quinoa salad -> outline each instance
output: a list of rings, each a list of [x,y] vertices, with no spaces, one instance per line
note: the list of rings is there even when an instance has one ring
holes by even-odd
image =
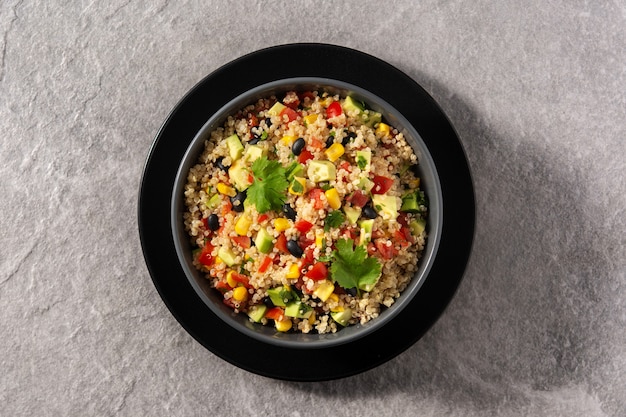
[[[350,96],[343,97],[322,91],[291,91],[281,96],[261,99],[230,116],[222,126],[212,131],[196,164],[189,171],[184,193],[185,204],[184,225],[194,248],[194,264],[222,297],[223,303],[257,323],[274,327],[279,332],[331,333],[353,324],[369,322],[394,303],[413,278],[426,240],[427,202],[417,173],[418,159],[402,133],[384,121],[379,113]]]

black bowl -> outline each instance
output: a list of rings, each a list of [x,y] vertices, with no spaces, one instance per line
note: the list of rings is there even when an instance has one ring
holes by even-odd
[[[156,288],[173,315],[196,340],[216,355],[239,367],[255,373],[275,378],[304,381],[333,379],[350,375],[372,368],[396,356],[421,338],[443,312],[459,285],[471,251],[475,217],[474,196],[470,172],[464,152],[454,128],[434,100],[410,77],[382,60],[352,49],[324,44],[290,44],[264,49],[244,56],[220,68],[198,83],[174,108],[157,134],[146,161],[141,184],[138,209],[140,238],[146,263]],[[357,94],[376,110],[382,110],[390,123],[403,129],[421,160],[426,191],[431,199],[429,248],[422,261],[420,269],[412,284],[393,307],[367,325],[343,329],[335,335],[277,335],[272,329],[253,326],[245,317],[237,316],[217,305],[216,298],[189,266],[189,253],[177,222],[178,204],[172,197],[179,186],[178,173],[191,163],[201,137],[227,113],[254,96],[285,89],[290,82],[296,85],[320,85]]]

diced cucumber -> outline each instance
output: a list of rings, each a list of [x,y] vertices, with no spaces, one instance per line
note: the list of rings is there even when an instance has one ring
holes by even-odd
[[[363,177],[362,177],[359,182],[359,188],[368,193],[372,190],[375,184],[369,178]]]
[[[229,151],[229,155],[233,161],[238,160],[243,154],[244,148],[240,140],[236,134],[234,134],[226,138],[226,143]]]
[[[207,202],[206,204],[205,204],[207,208],[212,210],[213,209],[217,207],[221,201],[221,198],[219,194],[214,194]]]
[[[415,213],[420,212],[417,195],[415,192],[409,192],[401,197],[402,203],[400,210],[401,211],[409,213]]]
[[[279,102],[276,102],[268,111],[268,115],[273,116],[278,116],[286,106]]]
[[[270,252],[273,248],[273,236],[268,232],[266,228],[261,228],[257,234],[254,242],[259,252],[266,254]]]
[[[265,314],[267,310],[267,306],[263,304],[257,304],[259,305],[254,305],[249,308],[247,313],[251,320],[258,323],[261,321]]]
[[[388,214],[392,219],[396,219],[398,216],[397,197],[385,194],[374,194],[372,197],[372,202],[375,209],[379,212]]]
[[[331,181],[336,179],[336,167],[332,162],[328,161],[323,161],[311,160],[308,167],[307,174],[309,179],[314,182]]]
[[[369,243],[371,240],[374,222],[374,219],[368,219],[366,220],[361,220],[359,223],[360,230],[360,234],[359,245],[363,245]]]
[[[342,311],[331,312],[331,316],[335,322],[336,321],[339,324],[343,326],[347,326],[352,316],[352,311],[350,308],[346,308]]]
[[[344,207],[343,209],[346,215],[347,220],[353,225],[357,223],[357,221],[361,214],[361,208],[357,207]]]
[[[365,110],[364,106],[359,102],[350,96],[347,96],[343,103],[343,107],[344,111],[349,112],[355,111],[356,110],[359,114],[363,111]]]
[[[425,229],[426,223],[425,219],[421,218],[419,219],[415,219],[410,222],[409,225],[411,232],[414,236],[418,236],[422,234],[423,233]]]
[[[285,312],[285,316],[299,318],[308,318],[312,314],[313,310],[309,305],[298,300],[299,301],[292,302],[286,305]]]
[[[236,261],[235,262],[236,255],[232,250],[231,248],[226,247],[222,246],[218,251],[218,256],[223,262],[229,266],[231,266],[235,265]]]
[[[371,160],[372,154],[371,149],[367,148],[366,149],[360,150],[356,152],[356,161],[357,165],[361,170],[363,172],[369,172],[371,168]]]
[[[282,286],[278,286],[267,290],[268,295],[273,304],[276,306],[284,307],[293,302],[298,300],[297,294],[289,288]]]

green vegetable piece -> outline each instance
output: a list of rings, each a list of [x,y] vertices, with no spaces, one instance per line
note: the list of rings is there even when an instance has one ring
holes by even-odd
[[[351,96],[347,96],[343,103],[343,107],[344,111],[349,112],[355,111],[359,114],[365,110],[365,109],[364,105],[356,100],[352,97]]]
[[[278,286],[267,290],[268,295],[275,306],[285,307],[290,303],[294,302],[299,300],[296,293],[290,289],[283,286]]]
[[[259,252],[266,254],[272,251],[273,247],[273,236],[268,232],[266,228],[261,228],[257,234],[254,242]]]
[[[409,192],[401,197],[402,203],[400,210],[401,211],[409,213],[415,213],[420,212],[420,210],[417,198],[417,192]]]
[[[279,116],[283,109],[284,110],[286,106],[283,104],[279,102],[276,102],[268,111],[268,115],[273,116]]]
[[[331,312],[331,316],[335,322],[336,322],[342,326],[347,326],[352,316],[352,311],[349,307],[343,310],[344,311]]]
[[[226,143],[229,151],[229,155],[233,161],[238,160],[243,154],[244,148],[240,140],[236,134],[234,134],[226,138]]]
[[[221,198],[219,194],[215,194],[207,201],[206,206],[209,209],[214,209],[218,206],[221,201]]]
[[[343,208],[343,209],[345,213],[346,217],[349,222],[349,223],[353,225],[357,223],[357,221],[361,214],[361,208],[357,207],[349,207],[347,206]]]
[[[372,154],[371,149],[367,148],[366,149],[357,151],[356,154],[356,162],[358,167],[364,172],[369,172],[371,168],[371,160]]]
[[[307,172],[308,178],[312,181],[316,183],[326,181],[331,181],[336,179],[336,167],[332,162],[328,161],[322,161],[310,160]]]
[[[254,305],[249,308],[247,312],[247,313],[251,320],[257,323],[261,322],[261,321],[265,314],[267,310],[267,306],[263,304],[257,304],[259,305]]]
[[[426,223],[425,219],[421,218],[419,219],[413,219],[409,224],[409,229],[410,227],[411,232],[414,236],[418,236],[422,234],[423,233],[425,229]]]
[[[336,249],[333,253],[333,258],[330,268],[330,272],[332,280],[342,287],[347,289],[352,288],[357,288],[368,292],[378,280],[381,274],[382,269],[382,265],[376,258],[368,256],[365,246],[357,245],[355,248],[353,239],[338,239],[335,245]]]
[[[222,246],[218,251],[218,256],[223,262],[229,266],[231,266],[235,265],[236,261],[235,262],[236,255],[232,250],[231,248],[226,247]]]
[[[360,232],[360,236],[359,245],[365,245],[371,241],[372,234],[374,222],[374,219],[368,219],[366,220],[362,220],[359,222]]]
[[[248,145],[244,153],[243,158],[245,161],[251,163],[258,159],[266,154],[266,149],[263,147],[256,145]]]
[[[306,318],[310,317],[313,311],[312,307],[305,303],[303,303],[299,300],[286,304],[285,312],[285,316],[299,318]]]
[[[397,204],[396,197],[385,194],[374,194],[372,197],[372,201],[375,208],[380,212],[388,214],[392,219],[398,218],[398,209]]]
[[[252,169],[253,181],[247,192],[247,201],[255,205],[257,210],[261,214],[271,210],[280,211],[286,199],[286,191],[289,185],[285,175],[285,168],[278,162],[273,160],[269,161],[265,155],[253,162],[251,169]]]
[[[329,231],[332,228],[336,228],[340,226],[345,220],[345,215],[341,211],[337,210],[332,210],[327,216],[325,220],[324,229],[325,231]]]
[[[298,162],[294,162],[288,166],[285,171],[286,178],[288,182],[292,181],[294,177],[299,176],[304,172],[304,168],[303,165]]]

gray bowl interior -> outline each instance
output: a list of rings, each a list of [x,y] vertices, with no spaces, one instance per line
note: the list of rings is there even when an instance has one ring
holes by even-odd
[[[362,88],[341,81],[322,78],[304,77],[285,79],[261,85],[233,99],[212,116],[193,139],[181,163],[176,177],[172,194],[171,211],[171,226],[177,255],[186,276],[198,295],[211,310],[221,319],[237,330],[251,337],[272,345],[293,348],[308,349],[328,347],[353,341],[374,331],[392,320],[415,296],[429,273],[439,244],[442,227],[442,193],[434,162],[425,144],[411,124],[397,111],[382,99]],[[344,328],[333,334],[306,334],[277,332],[273,327],[252,323],[245,314],[237,314],[231,309],[223,304],[221,294],[211,287],[204,275],[193,266],[191,243],[183,224],[184,200],[183,195],[187,174],[193,165],[198,164],[198,157],[203,151],[205,142],[210,136],[210,132],[224,123],[227,117],[242,108],[262,98],[274,95],[279,96],[290,90],[304,91],[308,90],[327,91],[332,94],[349,95],[365,102],[371,108],[382,113],[384,120],[402,132],[414,150],[419,160],[419,172],[421,179],[421,187],[429,199],[429,214],[426,230],[428,234],[426,246],[419,263],[418,269],[409,285],[392,306],[381,311],[380,316],[363,325],[359,324]]]

